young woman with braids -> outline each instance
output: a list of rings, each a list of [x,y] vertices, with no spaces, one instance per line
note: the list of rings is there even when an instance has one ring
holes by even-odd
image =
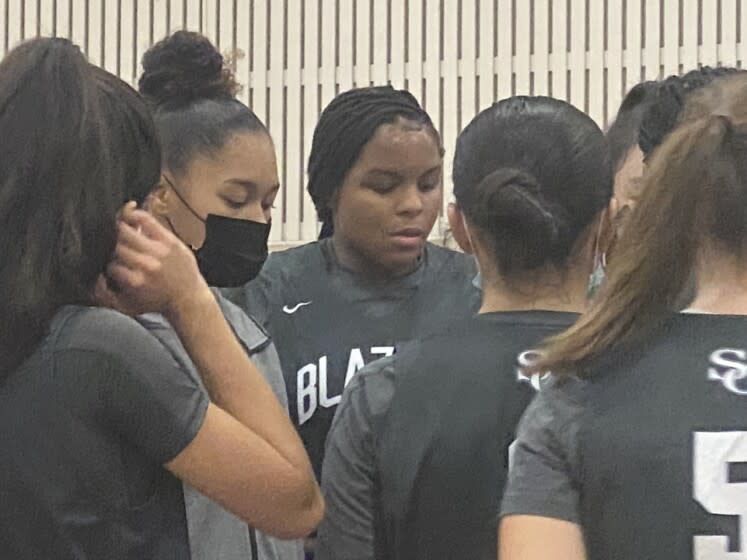
[[[502,509],[499,557],[503,560],[565,559],[618,560],[637,558],[714,560],[747,558],[747,306],[747,78],[743,75],[720,80],[690,100],[680,127],[666,137],[648,162],[642,192],[609,268],[607,281],[592,306],[571,329],[549,340],[543,358],[531,369],[554,372],[542,392],[529,408],[520,426]],[[677,313],[678,303],[695,277],[695,297],[686,313]]]
[[[569,326],[584,308],[596,237],[612,193],[612,173],[604,134],[590,118],[567,103],[544,97],[516,97],[506,99],[481,112],[458,137],[453,171],[455,202],[449,209],[450,226],[458,243],[476,258],[482,279],[482,300],[479,315],[440,326],[439,333],[406,344],[395,356],[373,363],[360,372],[348,386],[329,435],[323,473],[327,512],[319,531],[318,560],[369,559],[486,559],[495,557],[495,521],[506,470],[507,453],[518,419],[539,385],[539,380],[517,376],[517,367],[532,359],[532,347],[545,337]]]
[[[432,326],[476,311],[477,289],[471,284],[476,273],[470,257],[426,242],[441,208],[442,145],[430,118],[409,93],[386,87],[372,87],[348,91],[335,98],[322,114],[315,131],[309,161],[309,190],[323,224],[322,240],[271,255],[258,278],[234,296],[244,309],[262,322],[275,341],[283,368],[291,412],[319,477],[327,432],[345,385],[364,364],[393,353],[394,346]]]

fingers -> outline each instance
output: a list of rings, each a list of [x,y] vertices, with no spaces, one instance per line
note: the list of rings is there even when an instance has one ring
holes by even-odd
[[[159,243],[138,231],[139,230],[123,220],[118,223],[117,228],[117,246],[125,246],[135,251],[146,254],[160,254],[159,249]]]
[[[134,210],[123,212],[121,220],[122,222],[151,240],[162,241],[172,241],[176,238],[149,213],[141,210],[132,209]]]
[[[113,280],[124,291],[128,291],[137,290],[146,285],[146,277],[142,270],[132,269],[117,261],[113,261],[107,268],[107,276]]]
[[[115,249],[115,257],[114,262],[134,271],[140,271],[146,274],[152,274],[157,272],[161,266],[159,259],[151,254],[136,250],[126,244],[118,243]]]

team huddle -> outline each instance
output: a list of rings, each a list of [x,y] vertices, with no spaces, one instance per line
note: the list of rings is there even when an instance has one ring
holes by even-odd
[[[198,33],[179,31],[157,43],[144,54],[137,91],[92,63],[68,40],[40,38],[20,44],[0,62],[0,219],[0,441],[0,559],[302,560],[483,559],[518,560],[747,559],[747,73],[733,68],[704,68],[632,88],[606,133],[587,115],[564,101],[540,96],[513,96],[484,109],[459,133],[451,177],[443,177],[444,146],[432,119],[410,93],[387,86],[357,88],[337,95],[319,116],[308,161],[308,189],[321,224],[318,241],[268,255],[268,242],[279,185],[275,146],[266,125],[236,97],[240,87],[217,48]],[[454,197],[446,213],[456,250],[427,241],[442,208],[444,182],[452,180]]]

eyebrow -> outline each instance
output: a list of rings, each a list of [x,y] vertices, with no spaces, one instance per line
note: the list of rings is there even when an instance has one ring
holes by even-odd
[[[399,172],[385,169],[380,169],[376,168],[368,171],[366,175],[378,174],[381,175],[386,175],[394,177],[400,177],[401,175]],[[437,165],[423,173],[421,176],[429,175],[430,174],[441,170],[441,165]]]

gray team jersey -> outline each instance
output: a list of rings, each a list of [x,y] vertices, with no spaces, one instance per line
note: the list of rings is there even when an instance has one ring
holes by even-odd
[[[747,369],[747,345],[744,338],[746,316],[675,313],[654,333],[620,344],[585,368],[583,379],[552,379],[526,413],[519,430],[502,507],[502,515],[533,515],[565,520],[581,525],[588,560],[620,560],[652,558],[659,560],[747,558]]]
[[[384,282],[372,280],[345,268],[337,259],[331,238],[271,255],[258,277],[242,289],[226,291],[227,295],[256,319],[271,335],[279,353],[288,393],[291,418],[297,426],[316,473],[320,477],[327,433],[344,388],[364,365],[393,353],[396,345],[440,328],[445,323],[472,315],[479,306],[479,290],[472,284],[476,273],[474,259],[470,256],[427,243],[417,268],[405,276]]]
[[[188,485],[183,485],[192,560],[252,560],[250,534],[247,524]],[[281,404],[287,409],[287,396],[276,350],[271,340],[264,330],[260,327],[240,309],[222,296],[217,290],[213,291],[226,319],[247,353],[269,384]],[[156,314],[147,314],[137,318],[140,323],[161,341],[191,378],[207,393],[199,374],[173,329],[163,316]],[[256,531],[256,539],[259,558],[263,560],[298,560],[303,558],[303,545],[301,540],[283,541]]]

